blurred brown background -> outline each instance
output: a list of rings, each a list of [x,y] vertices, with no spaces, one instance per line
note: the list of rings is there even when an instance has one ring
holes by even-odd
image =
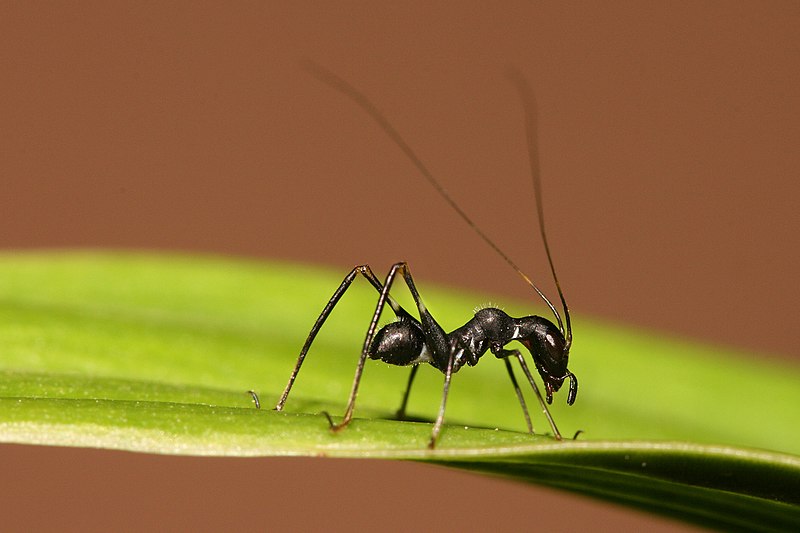
[[[544,257],[536,237],[520,103],[501,73],[511,63],[527,74],[537,91],[541,118],[540,146],[549,232],[560,276],[574,312],[728,346],[766,357],[799,360],[797,206],[800,133],[800,6],[797,2],[431,3],[130,2],[4,2],[0,2],[0,248],[5,249],[52,247],[114,247],[196,251],[322,263],[342,271],[365,261],[382,271],[399,258],[409,261],[420,284],[436,282],[521,298],[530,297],[523,283],[464,226],[361,110],[299,69],[297,59],[310,58],[333,70],[371,96],[461,204],[535,279],[546,280]],[[110,452],[5,446],[0,451],[4,480],[0,502],[5,527],[77,529],[265,529],[271,526],[323,529],[351,527],[509,529],[675,527],[669,523],[562,494],[413,464],[292,459],[236,460],[154,457]]]

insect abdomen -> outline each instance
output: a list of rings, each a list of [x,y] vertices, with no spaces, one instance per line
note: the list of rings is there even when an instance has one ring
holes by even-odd
[[[369,355],[370,359],[378,359],[389,364],[400,366],[430,362],[430,355],[425,344],[423,332],[416,324],[406,320],[389,323],[378,331],[370,346]]]

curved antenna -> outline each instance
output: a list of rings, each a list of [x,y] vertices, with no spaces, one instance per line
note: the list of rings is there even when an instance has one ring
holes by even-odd
[[[557,277],[546,235],[544,218],[540,176],[538,145],[538,116],[535,96],[527,81],[521,73],[514,68],[508,67],[505,75],[515,86],[520,96],[524,108],[531,177],[535,194],[540,232],[553,278],[561,301],[566,323],[566,332],[559,317],[559,326],[565,335],[566,344],[565,349],[568,353],[572,340],[572,330],[568,306]]]
[[[532,281],[472,220],[460,207],[446,190],[430,172],[407,143],[378,108],[365,96],[343,79],[325,68],[309,60],[305,60],[300,63],[311,74],[319,80],[337,90],[352,100],[368,114],[384,131],[389,137],[405,154],[419,171],[444,199],[480,238],[490,246],[508,265],[512,267],[523,280],[530,285],[545,302],[556,316],[560,330],[564,333],[564,327],[560,316],[554,305]],[[533,183],[538,184],[537,178]],[[539,211],[541,220],[541,208]]]

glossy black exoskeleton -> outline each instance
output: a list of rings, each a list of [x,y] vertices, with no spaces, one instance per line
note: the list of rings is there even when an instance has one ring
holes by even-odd
[[[394,264],[382,283],[367,265],[357,266],[346,276],[325,307],[308,335],[286,387],[276,407],[280,411],[284,406],[298,373],[314,339],[337,303],[359,274],[366,278],[379,294],[378,302],[365,338],[343,421],[336,425],[328,415],[331,430],[338,431],[350,423],[365,362],[368,358],[399,366],[411,366],[411,372],[397,417],[404,419],[410,389],[420,364],[428,363],[445,375],[442,399],[429,444],[430,449],[435,446],[442,425],[452,375],[464,366],[474,366],[487,351],[504,361],[531,434],[534,429],[509,359],[517,359],[533,389],[556,438],[560,440],[561,436],[521,352],[516,349],[505,349],[510,342],[517,341],[529,352],[544,384],[547,404],[551,403],[553,396],[569,378],[568,405],[574,403],[577,392],[577,378],[567,369],[572,337],[569,310],[557,279],[545,233],[539,178],[536,133],[536,111],[533,95],[525,80],[515,72],[508,73],[511,81],[515,84],[525,106],[529,154],[541,234],[554,280],[561,300],[565,322],[555,307],[529,278],[468,217],[422,163],[404,140],[378,109],[362,94],[336,75],[314,64],[308,64],[308,68],[316,77],[349,97],[368,113],[409,158],[421,173],[478,235],[498,253],[536,292],[547,304],[556,317],[557,325],[540,316],[513,317],[494,307],[480,309],[465,325],[447,334],[423,305],[407,264],[403,262]],[[399,275],[411,293],[419,315],[417,319],[400,306],[390,295],[390,290]],[[377,329],[380,314],[388,303],[398,320]]]

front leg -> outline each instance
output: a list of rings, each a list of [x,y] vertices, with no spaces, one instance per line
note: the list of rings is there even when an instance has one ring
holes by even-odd
[[[503,345],[498,342],[492,342],[490,348],[491,352],[498,358],[503,360],[515,391],[518,400],[522,409],[529,433],[534,434],[534,430],[527,406],[520,388],[517,381],[509,358],[520,356],[519,350],[507,350],[503,348]]]

